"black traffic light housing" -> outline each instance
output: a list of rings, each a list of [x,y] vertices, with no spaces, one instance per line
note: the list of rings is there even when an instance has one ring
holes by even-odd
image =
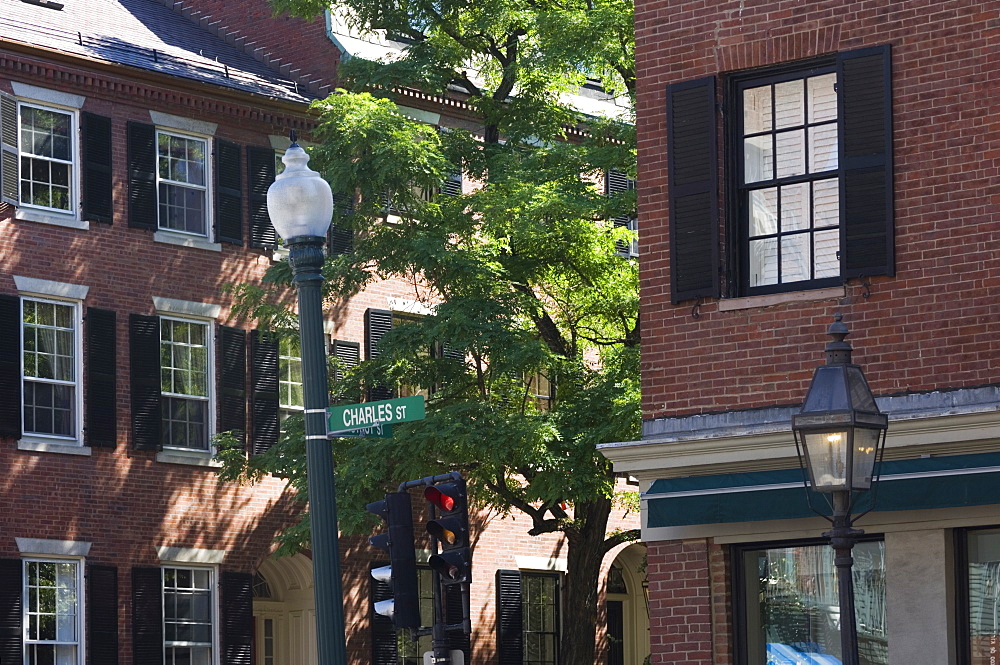
[[[428,562],[431,568],[439,573],[442,584],[446,585],[471,582],[471,554],[469,532],[469,520],[466,482],[463,477],[449,482],[426,486],[423,497],[435,507],[436,517],[427,523],[426,530],[437,542],[441,549],[440,553],[432,555]]]
[[[386,532],[369,538],[371,544],[386,551],[389,555],[390,565],[372,570],[371,574],[375,579],[390,584],[393,598],[375,603],[375,613],[392,618],[395,628],[419,628],[421,624],[419,610],[419,594],[410,496],[405,490],[386,494],[383,500],[367,504],[366,510],[383,518],[387,526]]]

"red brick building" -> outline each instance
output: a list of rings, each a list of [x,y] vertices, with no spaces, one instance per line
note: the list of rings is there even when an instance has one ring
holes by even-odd
[[[307,554],[274,559],[274,536],[294,519],[298,509],[282,480],[270,478],[252,488],[217,482],[211,434],[243,429],[249,455],[276,441],[280,411],[296,408],[295,356],[259,337],[250,322],[234,319],[223,283],[257,281],[280,255],[263,202],[291,128],[307,138],[313,123],[307,103],[331,91],[342,46],[327,23],[272,16],[265,2],[119,0],[114,2],[6,2],[0,20],[0,135],[2,139],[0,227],[0,591],[0,662],[32,664],[278,665],[316,662],[311,562]],[[508,601],[536,588],[549,595],[538,615],[552,621],[541,631],[555,644],[560,630],[559,583],[567,563],[558,537],[528,538],[525,520],[485,513],[477,516],[476,583],[472,586],[474,663],[496,662],[499,569]],[[364,539],[341,539],[351,663],[417,663],[426,645],[399,644],[394,631],[369,619],[374,587],[368,572],[379,555]],[[421,309],[410,282],[389,280],[372,287],[329,316],[330,351],[351,362],[364,358],[375,339],[367,322]],[[609,576],[609,631],[623,646],[620,662],[638,665],[647,653],[641,545],[612,551],[603,569]],[[475,121],[461,105],[414,94],[408,114],[434,124],[467,126]],[[335,232],[328,251],[343,251],[351,239]],[[621,525],[634,525],[637,516],[621,515]],[[536,630],[526,619],[517,634]]]
[[[819,535],[828,525],[807,507],[790,426],[822,355],[834,314],[842,313],[859,363],[890,422],[882,478],[874,510],[858,524],[869,536],[854,552],[861,663],[980,664],[995,660],[997,591],[990,581],[1000,565],[997,463],[1000,459],[1000,262],[996,249],[1000,240],[1000,2],[858,1],[673,2],[637,0],[636,13],[644,425],[642,441],[605,445],[603,453],[642,482],[643,539],[648,549],[653,664],[839,663],[839,611],[830,549]]]

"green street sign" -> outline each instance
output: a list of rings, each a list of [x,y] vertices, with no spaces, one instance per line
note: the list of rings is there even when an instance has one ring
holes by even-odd
[[[332,431],[328,432],[328,438],[339,437],[365,437],[392,438],[392,425],[386,424],[379,424],[352,430],[338,431],[336,432]]]
[[[425,416],[424,396],[418,395],[410,397],[333,407],[327,408],[327,432],[332,435],[378,425],[391,425],[395,423],[423,420]]]

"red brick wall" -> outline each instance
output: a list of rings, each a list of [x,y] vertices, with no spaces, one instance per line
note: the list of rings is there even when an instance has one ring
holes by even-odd
[[[763,2],[650,0],[637,3],[638,137],[643,353],[644,418],[801,403],[814,367],[822,362],[827,328],[835,311],[843,312],[856,352],[876,395],[996,383],[1000,378],[1000,338],[994,326],[1000,315],[1000,253],[1000,94],[1000,2],[913,0],[890,2],[827,0],[806,3],[796,0]],[[693,302],[670,304],[665,107],[664,89],[668,83],[879,44],[892,44],[897,276],[871,278],[871,298],[865,299],[857,279],[847,284],[846,298],[722,312],[715,299],[703,302],[698,320],[691,316]]]
[[[712,665],[714,646],[712,595],[714,591],[711,582],[714,570],[710,570],[710,549],[706,540],[648,542],[647,573],[649,581],[650,635],[653,665],[683,663],[687,665]]]

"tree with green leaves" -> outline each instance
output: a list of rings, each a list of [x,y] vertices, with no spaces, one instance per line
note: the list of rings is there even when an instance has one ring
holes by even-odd
[[[473,496],[481,505],[525,513],[533,521],[529,534],[562,533],[567,541],[566,616],[560,653],[565,664],[595,661],[598,587],[602,559],[615,546],[638,538],[636,530],[609,531],[609,518],[617,501],[613,468],[596,449],[597,443],[638,438],[640,424],[638,294],[637,264],[620,253],[633,238],[610,220],[635,215],[634,190],[609,196],[599,184],[609,171],[634,176],[632,3],[626,0],[340,0],[332,8],[359,32],[380,31],[408,45],[398,58],[383,63],[353,59],[341,65],[344,89],[313,105],[319,116],[311,163],[351,205],[338,205],[335,223],[354,232],[354,251],[329,258],[324,268],[328,302],[341,302],[381,279],[406,277],[435,313],[394,326],[378,343],[378,355],[349,370],[330,365],[336,391],[347,403],[360,400],[374,387],[421,389],[428,395],[426,420],[395,426],[393,438],[339,439],[336,448],[341,528],[350,533],[371,529],[363,505],[404,480],[458,469],[467,475]],[[268,472],[282,473],[305,496],[304,447],[293,423],[276,447],[250,460],[234,450],[223,452],[225,478],[247,480]],[[265,284],[234,286],[238,311],[277,331],[294,329],[287,288],[292,273],[285,263],[273,267]],[[407,88],[464,101],[479,126],[441,131],[402,116],[394,102],[394,91]],[[584,115],[569,102],[595,81],[616,99],[622,115]],[[273,0],[274,9],[310,18],[329,8],[324,0]],[[459,196],[437,195],[442,182],[456,171],[478,185]],[[308,516],[284,536],[286,548],[308,543]]]

